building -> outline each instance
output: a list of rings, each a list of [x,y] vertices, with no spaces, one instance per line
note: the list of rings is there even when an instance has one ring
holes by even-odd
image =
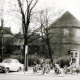
[[[80,53],[80,23],[70,12],[66,11],[63,15],[52,23],[49,28],[50,30],[51,35],[53,36],[50,40],[54,53],[53,55],[56,57],[60,57],[63,56],[68,55],[68,51],[72,49],[78,49]]]
[[[24,56],[23,48],[24,44],[24,38],[23,34],[19,33],[17,34],[13,34],[11,33],[11,29],[6,27],[3,27],[3,29],[0,28],[0,63],[3,59],[8,58],[16,58],[20,60],[23,60]],[[40,47],[39,43],[40,45],[40,40],[39,39],[35,39],[41,37],[37,34],[35,34],[35,35],[30,37],[28,40],[29,50],[28,48],[29,55],[35,54],[36,55],[38,53],[40,53]],[[3,45],[2,43],[3,40]]]
[[[12,34],[10,26],[9,28],[7,27],[3,27],[3,30],[0,26],[0,36],[1,38],[2,34],[4,39],[7,38],[13,37]]]
[[[9,55],[6,53],[10,53],[9,49],[10,50],[8,46],[10,45],[8,45],[13,37],[12,32],[11,34],[11,29],[7,27],[6,27],[1,28],[0,26],[0,61],[2,61],[2,59],[5,59],[3,58]],[[12,44],[12,43],[11,42],[11,44]]]
[[[79,57],[80,55],[78,50],[71,50],[69,51],[70,59],[70,67],[79,67]]]

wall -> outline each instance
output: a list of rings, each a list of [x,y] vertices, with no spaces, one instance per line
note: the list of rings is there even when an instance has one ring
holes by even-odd
[[[70,27],[66,28],[68,27],[64,28],[53,28],[49,31],[52,33],[50,34],[54,36],[50,39],[50,43],[51,42],[54,53],[53,55],[56,56],[60,57],[63,56],[68,55],[68,50],[72,49],[76,49],[80,50],[80,28],[75,27],[77,28],[72,27],[74,28],[68,28]]]

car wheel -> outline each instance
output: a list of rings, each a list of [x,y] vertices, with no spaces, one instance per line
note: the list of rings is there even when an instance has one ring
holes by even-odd
[[[6,68],[5,71],[5,73],[9,73],[9,68]]]
[[[21,70],[21,67],[19,67],[17,71],[18,72],[22,71]]]

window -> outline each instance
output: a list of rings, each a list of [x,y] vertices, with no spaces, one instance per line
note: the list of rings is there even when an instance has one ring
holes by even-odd
[[[76,51],[75,53],[75,57],[79,56],[78,55]]]
[[[76,33],[75,31],[76,36],[80,36],[80,29],[76,29]]]
[[[19,63],[19,61],[17,60],[15,60],[15,63]]]
[[[73,52],[71,52],[71,57],[73,57]]]
[[[69,34],[69,33],[68,29],[64,29],[64,36],[68,36]]]

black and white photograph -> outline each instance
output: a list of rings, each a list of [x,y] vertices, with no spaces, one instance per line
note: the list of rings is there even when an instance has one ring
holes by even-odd
[[[0,80],[79,80],[80,78],[80,0],[0,0]]]

